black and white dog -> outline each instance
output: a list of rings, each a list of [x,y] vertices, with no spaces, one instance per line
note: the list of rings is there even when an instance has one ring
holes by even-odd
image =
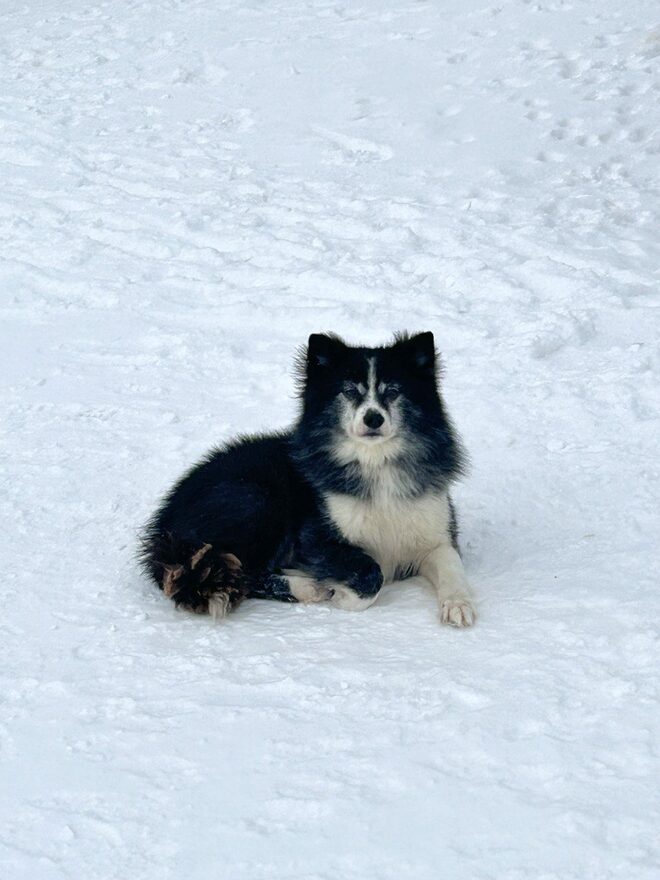
[[[307,602],[327,601],[346,609],[364,609],[375,601],[383,583],[420,573],[432,584],[438,595],[442,622],[458,626],[471,626],[476,616],[457,546],[457,526],[448,487],[462,474],[462,452],[438,391],[438,367],[432,332],[397,336],[392,345],[376,348],[350,347],[334,335],[313,334],[299,360],[302,409],[297,423],[287,432],[241,438],[212,452],[176,484],[146,527],[142,559],[145,566],[162,590],[180,607],[222,618],[245,597]]]

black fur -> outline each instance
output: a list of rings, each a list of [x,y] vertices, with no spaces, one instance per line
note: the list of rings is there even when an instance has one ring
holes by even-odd
[[[343,385],[348,380],[367,383],[368,358],[377,357],[379,379],[401,386],[405,429],[408,441],[405,452],[397,463],[411,485],[412,494],[420,495],[432,488],[442,489],[463,473],[464,457],[452,426],[445,412],[437,387],[439,369],[432,333],[421,333],[411,338],[399,333],[393,346],[371,349],[347,347],[337,336],[313,334],[310,338],[305,361],[305,373],[300,382],[303,410],[293,438],[293,458],[300,470],[317,490],[341,492],[369,497],[371,486],[357,463],[342,465],[336,463],[329,454],[335,441],[338,420],[337,407]]]
[[[421,495],[430,488],[445,489],[461,472],[464,458],[438,392],[438,364],[431,332],[410,337],[399,334],[392,345],[373,349],[350,347],[334,335],[313,334],[298,359],[301,406],[300,418],[290,431],[261,436],[243,437],[212,451],[174,486],[148,524],[143,538],[142,565],[176,604],[195,611],[206,611],[213,596],[224,595],[230,609],[247,596],[295,601],[279,573],[284,568],[301,569],[318,578],[344,582],[360,596],[372,596],[381,588],[383,578],[379,566],[367,553],[345,541],[329,519],[323,498],[330,491],[370,498],[371,482],[356,460],[342,465],[332,455],[340,434],[339,413],[347,383],[367,383],[369,357],[377,360],[378,376],[397,397],[403,420],[403,451],[396,462],[411,496]],[[452,541],[456,543],[456,522],[452,507]],[[378,403],[386,409],[389,400],[385,395]]]

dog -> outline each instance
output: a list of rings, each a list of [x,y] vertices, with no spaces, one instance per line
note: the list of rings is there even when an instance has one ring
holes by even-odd
[[[374,603],[384,583],[420,574],[434,587],[439,601],[441,622],[458,627],[470,626],[476,618],[471,592],[458,551],[456,515],[448,489],[463,474],[465,457],[439,392],[440,365],[431,331],[413,335],[397,334],[390,345],[372,348],[350,346],[335,334],[312,334],[297,360],[301,409],[297,422],[289,431],[242,437],[212,451],[174,486],[148,524],[143,535],[142,564],[160,588],[180,607],[221,619],[247,597],[306,603],[325,601],[346,610],[361,610]]]

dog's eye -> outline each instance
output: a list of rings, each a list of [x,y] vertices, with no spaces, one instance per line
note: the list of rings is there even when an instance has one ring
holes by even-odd
[[[400,395],[400,389],[394,386],[390,386],[385,389],[382,396],[384,401],[388,403],[392,402],[397,399]]]
[[[360,393],[356,386],[352,385],[345,385],[342,390],[342,392],[347,399],[351,401],[357,401],[361,399]]]

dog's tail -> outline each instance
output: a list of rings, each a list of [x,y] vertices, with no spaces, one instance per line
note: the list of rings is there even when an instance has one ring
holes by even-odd
[[[143,539],[141,558],[142,564],[166,595],[174,601],[177,606],[196,613],[208,613],[215,619],[223,618],[241,602],[250,590],[250,579],[245,573],[239,559],[231,553],[218,551],[209,543],[193,543],[181,539],[169,532],[150,532]]]

